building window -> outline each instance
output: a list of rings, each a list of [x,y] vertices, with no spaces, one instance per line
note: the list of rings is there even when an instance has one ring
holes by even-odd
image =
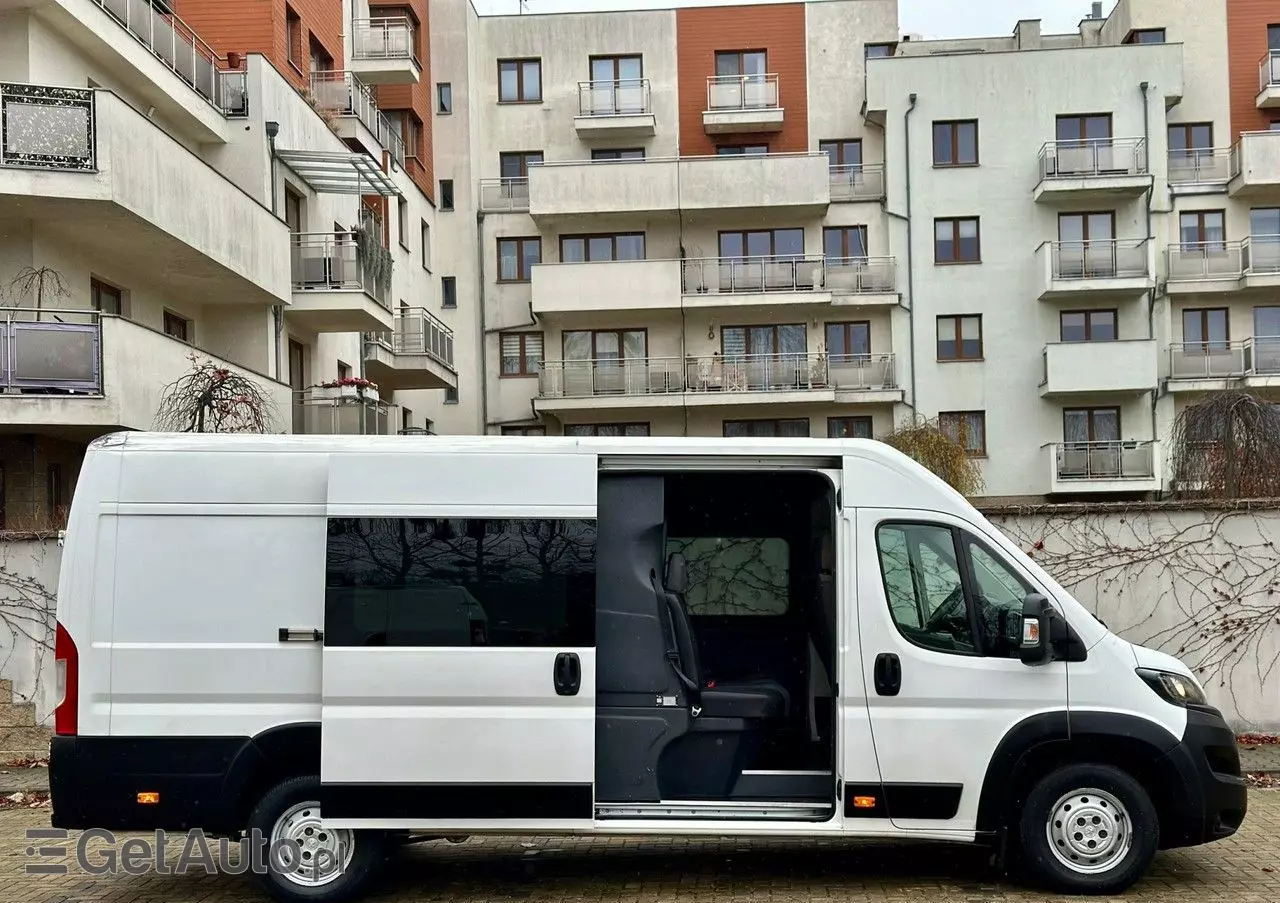
[[[402,248],[409,251],[408,234],[409,204],[407,199],[401,197],[398,201],[397,213],[398,217],[398,241]]]
[[[505,426],[501,427],[501,435],[506,436],[546,436],[546,427],[542,425],[530,425],[518,426]]]
[[[190,343],[192,330],[190,320],[178,314],[165,310],[163,314],[163,331],[167,335],[183,342]]]
[[[731,438],[808,438],[810,433],[810,424],[808,418],[796,418],[792,419],[771,419],[729,420],[723,421],[723,436]]]
[[[455,208],[454,193],[454,181],[451,179],[443,179],[439,181],[440,199],[440,209],[443,211],[453,211]]]
[[[716,149],[716,154],[720,156],[747,155],[763,155],[768,154],[769,150],[768,145],[760,144],[747,144],[745,145],[719,145]]]
[[[1088,248],[1082,248],[1087,242],[1109,242],[1115,239],[1115,212],[1100,212],[1098,213],[1075,213],[1059,215],[1059,241],[1069,246],[1062,250],[1079,255]],[[1067,261],[1063,260],[1063,266],[1067,265]],[[1105,250],[1100,254],[1107,255]]]
[[[412,422],[413,418],[411,409],[401,406],[401,433],[406,434],[411,432],[413,428]]]
[[[1082,114],[1058,115],[1056,122],[1056,135],[1057,141],[1066,143],[1101,142],[1109,141],[1113,135],[1112,114]]]
[[[1225,251],[1225,212],[1221,210],[1215,211],[1184,211],[1179,216],[1179,237],[1183,251]]]
[[[538,103],[542,102],[541,63],[539,58],[498,60],[499,89],[499,103]]]
[[[1226,350],[1229,346],[1229,311],[1223,307],[1212,309],[1187,309],[1182,312],[1183,336],[1183,351],[1191,351],[1195,345],[1203,352]]]
[[[939,416],[939,425],[942,432],[954,441],[962,445],[969,455],[975,457],[985,457],[987,453],[987,445],[985,411],[959,411],[957,412],[942,412]]]
[[[587,236],[561,236],[560,241],[560,259],[562,263],[608,261],[633,261],[646,259],[644,233],[624,233]]]
[[[819,152],[827,154],[829,161],[829,168],[845,170],[861,168],[862,162],[862,139],[841,139],[819,141]]]
[[[285,220],[291,232],[296,234],[302,232],[302,210],[303,200],[302,196],[288,186],[284,188],[284,210]]]
[[[935,219],[935,263],[942,264],[967,263],[979,263],[981,258],[979,218],[971,218]]]
[[[805,250],[803,228],[785,228],[783,229],[743,231],[721,231],[718,236],[719,257],[723,258],[736,259],[763,257],[788,258],[803,258]]]
[[[978,146],[978,120],[962,120],[960,121],[939,121],[933,123],[933,162],[935,167],[956,167],[977,165],[979,161]]]
[[[1250,212],[1250,236],[1256,240],[1265,240],[1268,245],[1280,241],[1280,208],[1252,208]]]
[[[452,276],[443,276],[441,279],[441,288],[442,308],[449,309],[455,309],[457,306],[457,286],[456,277]]]
[[[591,160],[596,161],[612,161],[645,160],[645,150],[641,148],[617,149],[598,149],[592,149]]]
[[[823,233],[824,256],[828,262],[851,260],[865,260],[867,256],[867,228],[864,224],[857,226],[831,227],[824,228]]]
[[[727,326],[721,329],[721,349],[724,357],[730,359],[740,359],[745,356],[760,355],[776,356],[791,355],[804,356],[807,352],[807,329],[805,324],[791,324],[752,326]]]
[[[1113,310],[1090,310],[1088,311],[1068,311],[1060,313],[1060,341],[1065,343],[1117,341],[1117,312]]]
[[[1136,29],[1131,31],[1126,37],[1123,43],[1128,44],[1161,44],[1166,43],[1166,30],[1163,28],[1154,28],[1150,29]]]
[[[422,155],[422,138],[423,134],[422,121],[414,114],[405,114],[403,121],[404,138],[406,160],[418,160]]]
[[[500,176],[504,181],[519,180],[527,179],[529,167],[541,164],[543,160],[543,152],[522,151],[524,152],[508,152],[500,153]]]
[[[1188,162],[1193,161],[1202,154],[1210,152],[1213,148],[1213,139],[1214,131],[1212,122],[1176,124],[1168,125],[1168,143],[1170,155],[1175,162]]]
[[[615,330],[586,330],[566,331],[562,333],[562,354],[565,361],[596,361],[606,365],[616,365],[618,361],[644,360],[647,356],[647,329],[620,329]]]
[[[518,332],[514,333],[501,333],[500,341],[501,377],[525,377],[538,375],[543,358],[543,335],[539,332]]]
[[[457,387],[446,387],[444,403],[447,404],[459,404],[459,391]]]
[[[650,424],[646,422],[639,423],[585,424],[565,425],[563,435],[575,437],[650,437]]]
[[[597,89],[602,84],[614,83],[615,86],[622,82],[636,83],[643,78],[643,64],[641,55],[626,55],[622,56],[604,56],[592,57],[589,62],[593,89]],[[627,110],[618,110],[618,112],[627,112]]]
[[[1065,409],[1063,413],[1064,419],[1063,427],[1064,441],[1069,444],[1082,444],[1115,443],[1120,441],[1120,409],[1116,407],[1095,408]]]
[[[835,417],[827,419],[828,433],[828,438],[837,439],[873,439],[872,418],[868,416],[856,416],[854,417]]]
[[[939,316],[936,321],[937,331],[937,361],[965,361],[980,360],[984,357],[983,346],[982,319],[981,315],[965,315],[961,316]]]
[[[758,76],[762,77],[768,72],[767,59],[767,52],[763,50],[751,50],[749,51],[716,51],[715,56],[715,75],[720,76]]]
[[[430,231],[429,225],[424,219],[420,223],[421,255],[422,268],[429,273],[431,268]]]
[[[866,362],[870,357],[870,321],[853,321],[855,322],[826,323],[826,350],[831,364],[844,364]]]
[[[349,378],[352,374],[352,367],[339,359],[336,363],[336,370],[338,379],[340,380]]]
[[[892,57],[896,49],[896,43],[869,43],[865,45],[865,59]]]
[[[452,114],[453,108],[452,88],[451,83],[445,82],[438,82],[436,86],[437,96],[437,114],[446,115]]]
[[[300,73],[303,60],[303,32],[301,18],[290,6],[286,5],[286,25],[288,62]]]
[[[94,309],[102,313],[119,316],[123,314],[122,294],[121,290],[92,277],[90,281],[91,295],[91,302]]]
[[[498,254],[498,282],[527,282],[531,280],[532,266],[541,262],[541,239],[536,237],[523,237],[519,238],[502,238],[497,240]]]
[[[314,35],[311,35],[309,43],[310,51],[310,73],[330,72],[333,67],[333,59]]]

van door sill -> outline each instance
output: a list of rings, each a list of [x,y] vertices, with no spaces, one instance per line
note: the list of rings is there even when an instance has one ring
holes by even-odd
[[[683,819],[706,820],[825,820],[831,816],[835,806],[829,803],[758,801],[665,801],[656,803],[605,803],[596,805],[595,811],[597,819]]]

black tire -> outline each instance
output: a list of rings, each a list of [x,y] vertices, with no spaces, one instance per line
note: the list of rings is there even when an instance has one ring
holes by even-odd
[[[1022,808],[1018,832],[1020,848],[1017,860],[1027,878],[1058,893],[1089,895],[1112,895],[1121,893],[1143,877],[1156,852],[1159,834],[1158,814],[1143,786],[1126,772],[1111,765],[1084,763],[1062,766],[1041,779],[1029,793]],[[1065,824],[1052,816],[1070,811],[1060,809],[1060,803],[1083,816],[1078,833],[1068,817]],[[1115,809],[1102,798],[1088,796],[1088,790],[1101,791],[1120,803],[1128,817],[1116,818]],[[1087,844],[1102,845],[1111,840],[1113,853],[1091,861]],[[1051,842],[1050,830],[1071,833]],[[1053,851],[1056,845],[1065,860],[1075,860],[1071,868]],[[1127,844],[1114,845],[1117,839],[1127,835]],[[1079,870],[1087,868],[1101,869],[1090,874]],[[1064,800],[1075,793],[1077,800]]]
[[[267,791],[249,816],[247,830],[251,843],[257,843],[260,848],[254,861],[267,865],[255,875],[270,896],[281,903],[340,903],[356,899],[367,887],[384,859],[385,845],[381,832],[361,831],[351,832],[351,859],[342,873],[327,883],[309,886],[293,880],[270,854],[269,847],[276,822],[297,805],[319,800],[320,782],[317,776],[301,776],[282,781]],[[318,814],[320,808],[316,804],[313,809]]]

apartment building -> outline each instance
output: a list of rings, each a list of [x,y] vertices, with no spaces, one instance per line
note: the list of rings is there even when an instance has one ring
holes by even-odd
[[[0,291],[0,511],[7,529],[56,526],[68,503],[85,443],[111,430],[152,428],[163,391],[200,360],[249,378],[267,398],[271,428],[279,432],[412,432],[426,429],[425,413],[397,403],[396,394],[413,388],[443,394],[457,387],[453,333],[436,308],[439,286],[431,244],[436,212],[430,149],[425,1],[387,8],[352,2],[214,2],[210,0],[28,0],[0,3]],[[344,377],[365,377],[379,387],[322,387]]]

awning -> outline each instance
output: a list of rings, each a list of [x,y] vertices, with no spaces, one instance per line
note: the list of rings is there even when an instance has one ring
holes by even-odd
[[[377,194],[387,197],[403,194],[389,176],[366,154],[354,152],[349,153],[293,150],[277,150],[275,155],[317,193],[362,195]]]

